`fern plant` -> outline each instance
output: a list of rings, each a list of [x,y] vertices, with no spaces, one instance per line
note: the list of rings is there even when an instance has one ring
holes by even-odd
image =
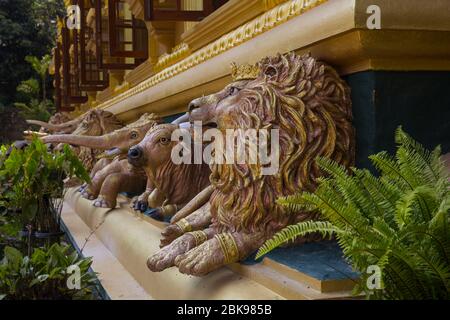
[[[345,256],[356,270],[361,273],[361,279],[354,293],[365,292],[368,297],[379,299],[450,299],[450,234],[449,230],[450,194],[449,175],[441,159],[441,151],[439,146],[430,153],[399,128],[396,133],[397,151],[394,158],[383,151],[370,157],[373,164],[380,172],[380,176],[375,176],[367,170],[352,168],[350,174],[347,169],[327,159],[318,159],[318,163],[327,176],[319,179],[319,185],[314,193],[305,192],[278,200],[279,204],[286,206],[293,211],[320,211],[324,221],[307,221],[289,226],[277,234],[260,248],[257,257],[262,256],[280,245],[311,233],[319,232],[325,237],[335,236]],[[373,290],[368,289],[367,282],[372,275],[368,273],[369,266],[377,266],[381,276],[381,289]]]

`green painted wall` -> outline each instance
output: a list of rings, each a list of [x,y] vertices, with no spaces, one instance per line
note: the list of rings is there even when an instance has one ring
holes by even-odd
[[[417,140],[430,150],[440,143],[444,153],[450,152],[450,72],[400,72],[368,71],[350,75],[345,78],[352,90],[352,96],[354,120],[357,136],[357,167],[370,167],[370,163],[367,158],[370,154],[383,150],[391,152],[395,151],[394,133],[396,128],[400,125]]]

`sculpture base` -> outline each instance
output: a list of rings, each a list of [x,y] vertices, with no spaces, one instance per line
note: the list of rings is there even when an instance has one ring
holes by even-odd
[[[258,263],[248,261],[241,264],[233,264],[201,278],[180,274],[176,268],[171,268],[160,273],[151,272],[146,266],[146,258],[158,250],[160,233],[165,224],[130,210],[127,197],[119,196],[118,208],[111,210],[93,207],[92,202],[82,198],[76,189],[70,189],[66,196],[62,217],[72,240],[78,248],[83,248],[83,255],[93,257],[93,270],[99,273],[99,278],[105,290],[111,299],[339,299],[350,298],[355,276],[341,257],[340,251],[334,243],[311,244],[296,248],[279,249]]]

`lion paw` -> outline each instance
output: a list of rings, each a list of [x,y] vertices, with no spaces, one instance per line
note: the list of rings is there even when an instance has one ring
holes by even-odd
[[[132,207],[133,209],[137,211],[144,212],[148,209],[148,202],[144,200],[139,200],[139,197],[137,200],[133,202]]]
[[[81,193],[83,193],[88,186],[86,183],[81,186],[80,187],[77,191]]]
[[[81,196],[86,199],[91,200],[95,200],[97,198],[98,194],[99,193],[94,192],[87,186],[82,192]]]
[[[174,262],[177,257],[178,256],[188,251],[195,246],[195,239],[190,235],[185,235],[177,239],[170,245],[163,248],[153,255],[149,257],[147,261],[147,265],[150,270],[154,272],[160,272],[170,267],[174,266]]]
[[[174,241],[176,239],[182,235],[183,235],[183,231],[177,225],[173,224],[171,224],[164,229],[162,233],[161,232],[162,237],[160,241],[160,247],[162,248],[168,245]]]
[[[93,206],[101,208],[115,208],[116,204],[116,203],[112,201],[108,201],[108,200],[101,196],[100,196],[94,201]]]
[[[225,261],[223,253],[219,243],[217,239],[214,238],[209,240],[201,245],[193,249],[185,254],[180,255],[176,258],[174,263],[178,268],[181,273],[190,275],[199,276],[203,276],[219,268],[225,264]]]

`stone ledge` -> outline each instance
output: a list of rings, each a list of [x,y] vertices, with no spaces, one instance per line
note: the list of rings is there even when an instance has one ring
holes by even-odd
[[[98,272],[99,281],[110,298],[114,300],[118,299],[123,300],[148,300],[152,298],[129,273],[124,267],[93,233],[91,235],[91,230],[72,209],[66,202],[61,214],[66,229],[70,231],[70,238],[78,248],[83,249],[82,256],[89,257],[94,257],[92,268],[95,272]]]
[[[114,256],[134,279],[133,283],[138,283],[146,292],[149,297],[156,299],[305,299],[342,299],[352,297],[347,287],[327,287],[317,282],[305,281],[306,277],[301,275],[297,277],[270,263],[270,258],[256,265],[234,264],[216,271],[202,278],[193,277],[180,274],[176,268],[171,268],[160,273],[154,273],[148,270],[146,266],[147,257],[158,250],[161,229],[165,225],[142,214],[135,214],[129,207],[128,199],[119,195],[119,208],[110,210],[93,207],[91,201],[83,199],[75,189],[70,189],[67,193],[65,204],[74,209],[65,211],[64,218],[65,223],[71,219],[77,223],[68,224],[69,231],[76,230],[83,224],[85,229],[95,229],[94,235],[103,245],[110,254]],[[102,262],[103,256],[93,251],[86,251],[86,255],[93,255],[95,261]],[[130,280],[122,279],[120,275],[117,280],[125,285]],[[109,269],[102,272],[108,277]],[[94,264],[94,271],[98,271]],[[85,242],[82,236],[80,241]]]

